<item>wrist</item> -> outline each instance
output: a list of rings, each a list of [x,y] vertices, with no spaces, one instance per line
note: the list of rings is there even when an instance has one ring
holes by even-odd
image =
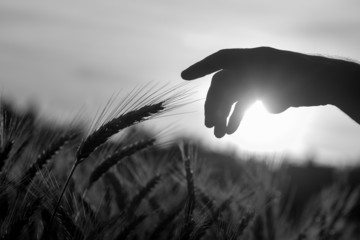
[[[326,74],[324,78],[320,78],[323,80],[324,89],[326,90],[327,104],[332,104],[339,108],[357,122],[360,123],[360,96],[359,92],[360,88],[360,65],[353,62],[346,61],[338,59],[329,59],[328,63],[323,66],[325,66],[323,70]]]

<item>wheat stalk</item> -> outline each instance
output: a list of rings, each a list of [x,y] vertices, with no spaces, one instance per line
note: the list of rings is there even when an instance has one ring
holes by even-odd
[[[75,196],[77,199],[77,200],[81,205],[83,210],[84,216],[92,222],[92,223],[96,223],[97,221],[97,215],[96,213],[92,208],[91,204],[85,199],[80,195],[82,194],[75,194]]]
[[[147,105],[139,109],[128,112],[118,117],[111,120],[103,125],[84,140],[77,151],[76,156],[77,162],[80,162],[87,158],[93,151],[104,143],[112,136],[117,133],[121,130],[140,122],[150,118],[151,117],[162,112],[165,108],[165,102],[160,102],[156,104]]]
[[[14,222],[8,230],[5,236],[2,236],[1,240],[2,239],[17,239],[19,236],[22,230],[29,222],[29,220],[41,206],[42,204],[42,197],[37,197],[34,201],[30,202],[25,206],[24,213],[21,217]]]
[[[112,167],[118,163],[123,159],[132,155],[148,147],[153,145],[155,141],[155,139],[150,139],[146,140],[138,141],[132,144],[126,146],[115,152],[104,160],[91,174],[89,178],[88,187],[86,188],[90,188],[92,185],[94,183],[100,178]]]
[[[180,239],[189,239],[190,235],[194,228],[194,225],[193,212],[195,208],[195,200],[196,202],[195,193],[195,188],[193,176],[193,172],[191,166],[190,157],[185,154],[185,148],[183,143],[180,147],[180,149],[184,165],[186,175],[187,187],[187,201],[185,206],[184,225],[180,233]]]
[[[126,209],[126,212],[132,214],[137,208],[140,204],[143,199],[148,196],[151,192],[158,184],[162,178],[162,175],[158,174],[160,175],[156,175],[147,182],[145,186],[141,188],[139,192],[133,197],[128,206]]]
[[[197,188],[196,190],[198,197],[197,199],[200,200],[199,202],[205,205],[208,210],[213,214],[215,213],[215,207],[214,200],[202,191],[201,189]]]
[[[114,239],[117,240],[122,240],[127,238],[127,236],[133,232],[135,228],[145,220],[147,216],[143,214],[139,216],[136,216],[134,219],[134,220],[129,223]]]
[[[1,150],[0,155],[0,172],[2,172],[4,166],[10,154],[10,152],[12,149],[14,142],[12,141],[8,141],[5,145]]]
[[[211,227],[213,223],[214,222],[212,218],[207,217],[202,223],[198,223],[189,237],[190,240],[200,240],[205,234],[207,229]]]
[[[136,98],[140,93],[140,91],[135,91],[135,94],[131,95],[131,94],[126,97],[123,102],[110,112],[108,120],[100,125],[97,129],[82,141],[76,153],[76,158],[55,206],[51,221],[52,222],[58,208],[63,195],[70,180],[77,166],[82,162],[94,151],[108,140],[111,136],[128,127],[161,114],[165,112],[189,103],[186,99],[189,95],[189,91],[179,89],[180,86],[176,86],[168,89],[163,88],[154,92],[147,91],[137,99]],[[106,114],[105,113],[109,108],[111,104],[111,100],[109,100],[109,105],[104,108],[98,119],[94,125],[98,125]]]
[[[105,183],[111,185],[113,189],[114,190],[116,203],[120,211],[121,210],[124,208],[124,207],[127,201],[127,194],[124,188],[118,178],[113,173],[109,172],[107,172],[104,177]]]
[[[82,231],[79,226],[76,225],[76,224],[69,214],[62,208],[60,208],[59,213],[59,218],[64,228],[69,234],[72,238],[73,239],[77,239],[81,240],[85,239],[84,235]]]
[[[22,154],[24,153],[26,148],[29,145],[32,135],[30,134],[26,136],[25,140],[22,141],[16,149],[14,148],[12,152],[11,156],[3,167],[2,171],[5,172],[9,172],[16,162],[17,161],[21,158]]]
[[[240,222],[236,230],[236,236],[240,236],[248,226],[250,222],[255,216],[256,215],[252,212],[245,212],[243,216],[240,220]],[[272,238],[267,238],[270,239],[274,239]]]
[[[195,194],[195,189],[193,177],[193,172],[191,168],[190,162],[190,158],[188,157],[184,159],[184,163],[186,175],[187,184],[188,196],[188,202],[187,207],[185,210],[185,218],[188,223],[192,218],[193,212],[193,211],[195,207],[195,199],[196,201]]]
[[[159,239],[159,238],[161,234],[166,228],[169,224],[173,222],[174,220],[180,213],[183,209],[186,199],[184,199],[176,206],[175,210],[167,215],[164,219],[159,222],[151,234],[149,238],[149,240],[154,240]]]
[[[102,212],[105,216],[109,216],[111,212],[111,205],[113,198],[112,192],[110,186],[105,186],[105,193],[103,199],[103,201],[100,208],[100,212]]]
[[[49,145],[49,147],[41,152],[37,158],[37,160],[31,165],[22,178],[21,183],[21,187],[25,188],[33,179],[38,172],[42,169],[44,165],[56,155],[57,155],[66,143],[70,141],[76,137],[75,135],[64,135],[57,139],[56,141]]]
[[[162,114],[187,104],[190,103],[187,99],[191,94],[188,90],[184,89],[182,84],[169,88],[163,86],[155,90],[155,86],[147,88],[148,86],[135,90],[130,94],[126,96],[122,102],[111,111],[109,110],[115,99],[110,99],[98,118],[93,124],[93,129],[96,129],[81,142],[76,154],[76,161],[81,162],[100,146],[108,140],[113,135],[128,127],[149,119],[160,116]]]

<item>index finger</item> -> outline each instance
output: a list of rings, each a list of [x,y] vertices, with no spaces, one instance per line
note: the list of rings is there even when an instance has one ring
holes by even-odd
[[[234,64],[234,59],[239,54],[237,54],[240,49],[224,49],[210,55],[202,60],[194,64],[185,70],[181,73],[181,77],[186,80],[191,80],[202,77],[211,73],[216,72],[222,69],[225,69]]]

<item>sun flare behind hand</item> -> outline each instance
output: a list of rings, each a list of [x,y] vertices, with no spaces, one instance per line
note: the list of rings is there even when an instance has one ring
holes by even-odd
[[[269,113],[264,104],[259,100],[247,109],[242,120],[239,128],[236,133],[232,135],[232,138],[241,148],[258,152],[268,152],[290,149],[298,151],[301,151],[303,134],[306,131],[299,131],[299,128],[304,128],[304,124],[298,116],[290,109],[280,114],[273,114]]]
[[[245,118],[250,119],[252,123],[256,124],[256,122],[261,121],[261,119],[265,117],[265,118],[268,117],[269,113],[262,102],[263,101],[258,100],[246,110],[245,114]]]

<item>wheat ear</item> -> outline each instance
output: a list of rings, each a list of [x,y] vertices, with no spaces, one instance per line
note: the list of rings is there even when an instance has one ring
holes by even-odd
[[[188,201],[187,206],[185,210],[186,221],[190,221],[190,220],[192,217],[193,211],[195,207],[195,199],[196,201],[195,194],[195,188],[193,176],[193,172],[191,166],[190,157],[186,157],[182,160],[184,160],[184,164],[186,175],[187,186],[188,196]]]
[[[26,204],[23,215],[13,223],[12,223],[11,227],[5,235],[0,239],[18,239],[19,235],[21,231],[25,226],[27,224],[28,224],[30,219],[41,206],[42,204],[42,197],[38,197],[33,201]]]
[[[78,226],[77,225],[68,213],[62,208],[60,208],[59,213],[59,218],[61,221],[61,223],[64,228],[72,238],[73,239],[85,240],[84,234],[81,228]]]
[[[145,106],[137,110],[134,110],[124,114],[107,122],[83,141],[77,151],[76,156],[76,160],[73,165],[69,175],[67,179],[57,202],[54,211],[51,221],[52,222],[56,212],[66,188],[78,164],[79,164],[92,153],[95,149],[101,145],[113,135],[117,133],[121,130],[134,124],[147,119],[151,117],[151,116],[164,110],[164,106],[165,102],[161,102],[159,103]]]
[[[32,181],[36,174],[38,172],[42,169],[44,165],[56,155],[57,155],[60,150],[62,149],[65,144],[75,138],[75,135],[66,135],[62,136],[54,142],[46,149],[41,152],[37,158],[37,160],[31,165],[22,178],[21,185],[21,187],[25,187]]]
[[[88,188],[90,188],[92,185],[94,183],[100,178],[112,167],[118,163],[123,159],[132,155],[148,147],[153,145],[155,141],[155,139],[151,139],[138,141],[132,144],[126,146],[115,152],[104,160],[91,174],[89,178]]]
[[[105,184],[112,186],[113,190],[114,190],[116,203],[119,209],[119,210],[123,210],[126,204],[128,196],[126,191],[119,180],[116,176],[116,175],[110,172],[107,172],[105,176],[104,175]]]
[[[78,164],[85,160],[94,150],[106,142],[109,138],[123,129],[145,120],[186,104],[187,103],[181,102],[189,95],[188,91],[179,91],[179,86],[164,90],[162,89],[152,93],[148,91],[140,97],[136,99],[136,95],[141,93],[136,91],[133,96],[129,95],[124,102],[125,106],[121,104],[115,109],[114,109],[110,115],[110,120],[100,125],[100,127],[82,141],[76,153],[76,158],[64,186],[63,187],[57,202],[55,206],[51,221],[52,222],[61,201],[62,197],[71,178]],[[109,104],[102,112],[99,118],[96,122],[100,122],[105,113],[108,110]],[[125,109],[127,113],[121,113]]]
[[[209,211],[209,213],[205,218],[205,219],[201,224],[197,224],[190,236],[190,240],[199,240],[205,235],[207,230],[218,220],[218,218],[223,210],[224,207],[228,206],[228,200],[226,200],[222,203],[220,207],[216,209],[213,200],[204,193],[199,189],[196,189],[199,191],[197,191],[200,201],[206,206]]]
[[[182,211],[186,201],[186,199],[184,199],[174,208],[173,212],[170,212],[164,219],[159,222],[151,234],[149,238],[149,240],[154,240],[159,239],[160,236],[163,231],[167,228],[169,224],[171,224],[174,220],[180,213]]]
[[[150,118],[152,116],[162,112],[165,108],[165,102],[160,102],[158,103],[144,106],[136,110],[131,111],[111,120],[103,125],[84,140],[77,151],[76,156],[77,161],[80,162],[87,158],[93,151],[107,141],[109,138],[123,129]]]
[[[187,199],[185,207],[184,218],[184,225],[182,229],[181,230],[179,239],[189,239],[190,235],[194,228],[193,211],[194,211],[196,198],[195,197],[195,188],[193,176],[193,172],[191,166],[190,158],[185,152],[185,144],[181,144],[180,149],[184,165],[186,175],[187,187]]]
[[[143,214],[139,216],[137,216],[114,238],[116,240],[122,240],[127,238],[129,234],[131,234],[137,226],[143,222],[146,218],[147,216]]]
[[[134,196],[130,202],[128,207],[126,208],[126,212],[131,214],[135,213],[134,212],[140,204],[142,200],[148,196],[151,192],[159,183],[162,178],[162,175],[158,174],[160,175],[156,175],[147,182],[145,186],[141,188],[139,192]]]
[[[2,169],[6,162],[6,161],[8,158],[10,154],[10,152],[12,149],[14,142],[12,141],[8,141],[2,149],[1,148],[0,155],[0,171],[1,173],[3,169]]]

